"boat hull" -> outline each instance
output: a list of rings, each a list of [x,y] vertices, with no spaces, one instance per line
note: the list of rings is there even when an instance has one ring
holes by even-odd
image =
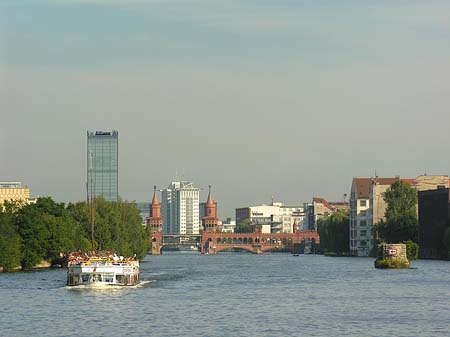
[[[82,285],[92,287],[119,286],[133,286],[139,283],[139,279],[140,275],[139,270],[139,264],[136,260],[131,263],[102,263],[86,264],[82,263],[76,264],[69,264],[67,272],[67,286],[78,286]]]

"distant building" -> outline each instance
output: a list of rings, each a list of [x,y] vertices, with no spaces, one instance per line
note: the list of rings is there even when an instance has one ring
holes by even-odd
[[[311,204],[308,207],[307,212],[308,226],[307,230],[317,230],[317,222],[320,218],[329,216],[336,212],[336,210],[328,201],[323,198],[318,197],[314,197]]]
[[[348,202],[329,202],[329,205],[336,211],[349,211],[349,207],[350,207]]]
[[[183,181],[179,182],[172,182],[168,187],[168,188],[162,191],[162,207],[163,229],[163,233],[178,234],[199,234],[200,221],[199,214],[199,201],[200,189],[195,187],[192,182]]]
[[[118,131],[87,131],[87,184],[88,196],[102,196],[109,201],[118,201]]]
[[[20,202],[29,203],[30,199],[30,190],[27,186],[23,187],[22,186],[21,182],[0,182],[0,206],[6,201]]]
[[[377,244],[376,231],[375,233],[376,226],[381,220],[385,220],[385,213],[387,208],[387,204],[384,199],[385,192],[395,181],[400,180],[408,184],[419,191],[434,189],[441,187],[449,187],[449,179],[447,175],[433,176],[423,175],[416,178],[399,178],[401,177],[385,178],[378,177],[372,178],[354,178],[352,182],[352,187],[350,197],[350,252],[358,256],[368,256],[370,252]]]
[[[369,225],[369,216],[368,212],[370,205],[370,190],[371,178],[354,178],[352,184],[350,195],[350,230],[350,252],[355,255],[360,256],[368,256],[372,245],[373,245],[373,237],[371,234],[372,229]]]
[[[349,204],[345,202],[329,202],[323,198],[318,197],[314,197],[311,203],[304,203],[305,215],[305,220],[302,226],[299,227],[300,230],[313,230],[317,231],[317,223],[320,218],[329,216],[340,210],[343,211],[349,211]]]
[[[150,203],[148,202],[136,202],[135,204],[136,206],[139,210],[143,226],[147,224],[147,221],[150,215]]]
[[[449,230],[450,220],[450,200],[449,193],[450,189],[442,187],[438,189],[421,191],[418,192],[418,207],[419,229],[419,257],[424,259],[429,258],[448,258],[449,256],[448,245],[446,246],[443,239]]]
[[[251,222],[251,224],[261,226],[261,233],[292,233],[294,223],[296,223],[301,229],[303,226],[305,215],[303,206],[286,206],[282,203],[272,203],[272,205],[263,205],[239,208],[235,209],[236,219],[236,224],[239,224],[246,220]]]
[[[418,191],[434,190],[440,188],[449,188],[449,179],[448,175],[421,175],[414,179],[414,181],[412,185]]]
[[[223,232],[230,233],[234,233],[236,226],[236,221],[232,220],[231,219],[231,218],[227,218],[224,222],[223,220],[220,225],[222,233]]]

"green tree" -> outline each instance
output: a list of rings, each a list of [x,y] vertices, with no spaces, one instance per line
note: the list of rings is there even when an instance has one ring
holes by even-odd
[[[21,263],[22,269],[29,269],[41,262],[47,255],[47,248],[49,237],[49,233],[45,223],[42,211],[37,204],[31,204],[23,207],[19,210],[16,219],[19,234],[22,239],[22,258]]]
[[[94,203],[94,243],[95,249],[104,250],[110,250],[125,256],[133,256],[135,253],[138,258],[144,257],[150,246],[150,237],[148,233],[141,223],[141,219],[139,211],[135,204],[122,201],[110,202],[101,197],[96,197]],[[90,212],[89,207],[86,202],[80,202],[75,204],[69,204],[68,211],[75,222],[79,224],[79,230],[82,232],[83,238],[79,244],[83,245],[78,249],[86,250],[86,245],[90,248]]]
[[[5,211],[1,212],[0,210],[0,265],[5,272],[11,271],[20,265],[22,257],[21,246],[21,238],[17,232],[17,228],[15,224],[15,214],[13,210],[5,207]]]
[[[406,246],[407,258],[409,261],[418,259],[418,254],[419,248],[418,244],[410,240],[403,242]]]
[[[21,264],[23,270],[32,268],[43,260],[54,262],[60,260],[60,254],[76,250],[87,251],[91,250],[90,237],[91,233],[90,218],[90,209],[84,201],[66,206],[62,203],[57,203],[50,198],[39,198],[35,204],[21,205],[6,202],[4,211],[0,213],[0,264],[6,272]],[[95,199],[94,234],[94,244],[96,249],[105,250],[111,250],[121,255],[143,257],[146,253],[150,245],[149,232],[142,226],[139,211],[134,203],[120,202],[109,202],[100,197]]]
[[[246,219],[241,222],[241,223],[237,225],[234,232],[237,233],[251,233],[254,231],[254,227],[251,223],[251,221],[250,219]]]
[[[348,211],[341,211],[341,210],[327,217],[323,217],[319,219],[317,227],[320,238],[320,244],[323,249],[327,252],[331,252],[335,253],[339,255],[345,253],[349,252],[349,215]]]
[[[394,243],[411,240],[417,243],[418,237],[417,201],[417,191],[409,185],[401,180],[398,180],[390,186],[385,193],[384,199],[387,204],[387,207],[385,215],[386,220],[379,223],[378,228],[379,235],[382,240],[390,243]]]
[[[90,217],[89,208],[86,202],[80,202],[76,203],[69,203],[67,207],[68,216],[71,221],[73,225],[74,231],[76,234],[74,240],[74,250],[88,251],[91,250],[90,233]]]

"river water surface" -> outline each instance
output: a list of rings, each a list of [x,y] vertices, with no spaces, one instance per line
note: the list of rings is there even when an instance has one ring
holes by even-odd
[[[372,258],[336,258],[310,255],[270,254],[255,255],[244,253],[220,253],[214,256],[180,252],[154,256],[149,255],[141,263],[141,275],[145,285],[135,288],[99,290],[77,290],[65,287],[66,273],[63,269],[0,274],[0,336],[227,336],[450,336],[450,261],[413,261],[409,270],[375,270]]]

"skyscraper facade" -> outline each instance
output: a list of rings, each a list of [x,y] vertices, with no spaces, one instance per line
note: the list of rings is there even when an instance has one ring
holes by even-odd
[[[199,203],[200,189],[193,186],[192,182],[183,181],[179,182],[172,182],[168,187],[168,188],[162,191],[162,207],[163,229],[163,233],[184,234],[199,234],[200,221],[199,214]]]
[[[118,201],[118,131],[112,130],[114,131],[87,131],[87,188],[88,196],[102,196],[109,201]]]

